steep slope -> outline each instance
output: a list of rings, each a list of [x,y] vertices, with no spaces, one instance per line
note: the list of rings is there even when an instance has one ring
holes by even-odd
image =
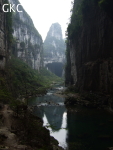
[[[100,0],[102,1],[96,0],[86,0],[88,1],[75,0],[74,3],[72,12],[71,21],[69,25],[67,30],[68,34],[67,53],[66,79],[66,84],[75,84],[79,91],[85,91],[100,92],[112,94],[113,86],[113,41],[113,20],[111,16],[112,16],[113,12],[111,8],[112,7],[108,7],[113,2],[109,1],[108,1],[106,5],[106,0]]]
[[[4,24],[5,20],[5,15],[4,17],[5,14],[1,11],[0,14],[0,21],[1,25],[0,30],[0,70],[3,69],[4,69],[5,63],[5,57],[6,55],[5,56],[6,49],[6,45],[4,41],[5,39],[5,28]],[[0,2],[0,6],[4,5],[3,4],[3,0],[1,1]],[[2,19],[3,17],[4,19]]]
[[[8,3],[8,0],[4,1],[0,1],[0,23],[1,21],[0,28],[0,102],[10,102],[10,100],[15,99],[19,97],[25,97],[29,95],[34,95],[43,93],[50,84],[54,81],[58,79],[59,80],[55,75],[43,68],[42,69],[43,64],[42,59],[41,53],[42,55],[42,40],[40,36],[34,27],[32,21],[22,8],[20,9],[23,10],[23,14],[25,17],[23,21],[18,18],[22,15],[21,13],[14,13],[6,12],[8,13],[3,12],[2,7],[4,3]],[[34,44],[32,43],[36,44],[34,43],[40,42],[40,47],[36,48]],[[14,31],[12,36],[12,14],[13,16],[13,26]],[[22,34],[21,30],[23,30],[26,29],[26,35]],[[30,64],[33,60],[34,62],[34,67]],[[26,48],[26,46],[30,46],[28,45],[32,46],[30,48]],[[25,40],[26,40],[26,43],[20,41]],[[15,1],[15,4],[18,4],[18,1]],[[27,35],[26,36],[27,32],[31,33]],[[10,54],[12,53],[16,55],[15,56]],[[18,15],[18,17],[15,17],[14,15]],[[18,40],[18,43],[15,42]],[[20,46],[22,47],[24,48],[20,48]],[[30,29],[28,28],[31,27]]]
[[[2,7],[4,3],[4,1],[2,0],[0,2],[0,70],[4,70],[6,63],[9,58],[10,52],[10,48],[11,44],[10,46],[12,35],[12,31],[11,27],[12,23],[11,19],[11,15],[10,13],[6,13],[6,14],[2,11]]]
[[[43,65],[43,60],[42,56],[43,50],[43,42],[41,37],[37,30],[35,28],[32,19],[30,17],[20,5],[19,8],[22,12],[15,11],[13,14],[13,34],[14,38],[13,49],[12,53],[16,56],[18,57],[25,62],[34,69],[39,70]],[[12,4],[19,4],[19,1],[17,0],[10,0],[8,1]]]
[[[63,68],[62,68],[65,61],[65,45],[64,41],[62,37],[62,32],[61,27],[59,23],[55,23],[53,24],[52,24],[47,34],[47,36],[44,42],[44,64],[48,69],[54,73],[59,76],[62,76]]]
[[[10,55],[12,49],[11,48],[11,43],[13,39],[12,36],[12,13],[3,13],[1,7],[3,6],[3,2],[6,2],[6,0],[0,0],[0,149],[18,150],[20,149],[35,150],[39,149],[48,150],[57,149],[61,150],[63,149],[58,146],[58,142],[52,137],[50,137],[50,134],[48,130],[44,127],[43,128],[43,123],[41,119],[31,114],[26,102],[21,98],[28,98],[28,95],[40,94],[45,91],[43,90],[51,84],[53,80],[60,79],[53,74],[45,69],[40,69],[40,72],[37,70],[32,69],[29,65],[17,58]],[[18,50],[17,53],[18,55]]]

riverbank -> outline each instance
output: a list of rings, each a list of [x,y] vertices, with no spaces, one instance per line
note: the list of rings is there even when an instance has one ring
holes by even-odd
[[[96,150],[105,149],[111,149],[113,145],[112,144],[113,136],[112,127],[113,123],[112,114],[105,111],[104,109],[88,107],[84,107],[85,103],[83,106],[80,104],[71,105],[73,104],[67,105],[65,107],[64,102],[65,98],[62,97],[69,97],[67,96],[73,97],[77,99],[81,98],[79,94],[77,93],[71,93],[65,94],[61,92],[63,91],[62,90],[66,89],[61,86],[55,86],[54,88],[49,90],[47,94],[41,97],[34,98],[30,101],[29,106],[33,106],[35,108],[34,109],[33,113],[37,116],[41,117],[43,119],[44,123],[43,123],[45,127],[46,127],[50,130],[50,134],[56,139],[58,140],[60,144],[64,149],[68,148],[68,150],[75,150],[82,149],[87,150],[91,149],[93,150],[98,149]]]
[[[6,103],[10,103],[8,102],[13,99],[16,100],[17,98],[19,99],[26,98],[34,96],[38,96],[46,93],[48,88],[51,88],[51,85],[55,82],[62,82],[62,79],[56,76],[45,68],[41,68],[40,71],[36,70],[34,70],[28,66],[25,62],[23,62],[17,58],[16,58],[12,56],[12,58],[9,62],[9,63],[6,69],[4,70],[0,70],[0,102]]]
[[[19,149],[22,150],[28,149],[26,150],[35,150],[39,149],[44,150],[51,150],[60,149],[62,148],[58,147],[58,142],[51,137],[50,136],[49,130],[47,130],[44,126],[43,128],[43,123],[41,119],[32,115],[29,110],[28,106],[27,105],[27,100],[29,97],[36,96],[41,96],[45,94],[46,94],[48,88],[51,88],[52,84],[54,84],[54,82],[62,81],[62,79],[56,76],[44,68],[40,69],[40,72],[32,69],[25,63],[16,58],[12,58],[12,59],[9,63],[6,70],[0,71],[0,107],[1,105],[0,112],[0,129],[0,150],[4,149],[15,150]],[[10,141],[10,140],[12,139],[12,145]],[[9,120],[8,122],[7,124],[7,120]],[[13,140],[15,139],[16,141]],[[8,143],[6,142],[9,141]]]
[[[59,149],[57,150],[62,150],[64,149],[58,146],[58,142],[52,137],[50,137],[49,129],[48,131],[44,126],[43,128],[43,123],[41,119],[39,117],[33,116],[30,112],[28,107],[25,106],[27,105],[21,105],[16,108],[15,111],[10,108],[9,105],[3,105],[1,106],[0,115],[1,120],[0,123],[0,149],[9,150],[35,150],[39,149],[44,150],[54,150]]]
[[[75,92],[72,86],[70,90],[70,88],[63,89],[55,93],[55,95],[62,97],[66,98],[65,99],[65,100],[64,104],[66,105],[66,107],[79,105],[84,106],[90,108],[105,109],[108,111],[111,111],[109,112],[113,113],[113,108],[112,97],[109,95],[104,94],[102,93],[98,93],[88,92],[80,93],[77,91],[75,89]]]

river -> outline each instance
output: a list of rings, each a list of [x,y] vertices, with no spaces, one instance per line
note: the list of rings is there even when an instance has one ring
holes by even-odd
[[[65,98],[54,95],[55,92],[62,89],[64,87],[59,87],[58,85],[53,89],[48,91],[46,95],[40,97],[30,98],[29,101],[29,105],[31,106],[35,106],[33,112],[33,114],[38,116],[43,119],[43,125],[50,130],[50,134],[56,139],[58,140],[60,146],[67,150],[104,150],[108,147],[113,147],[113,116],[112,114],[101,109],[93,109],[80,106],[73,106],[67,109],[66,108],[64,104],[64,102]]]

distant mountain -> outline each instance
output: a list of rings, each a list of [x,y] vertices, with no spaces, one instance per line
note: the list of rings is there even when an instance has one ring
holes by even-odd
[[[44,42],[44,64],[48,69],[54,73],[59,76],[62,76],[62,73],[63,69],[62,68],[65,61],[65,50],[66,48],[65,43],[62,37],[62,32],[61,27],[59,23],[55,23],[53,24],[52,24],[47,34],[47,36]]]

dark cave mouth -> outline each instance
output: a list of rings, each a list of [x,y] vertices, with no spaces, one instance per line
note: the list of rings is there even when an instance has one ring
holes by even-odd
[[[49,70],[56,75],[60,77],[62,77],[63,71],[63,63],[59,62],[54,62],[52,63],[48,63],[46,66],[47,69],[48,67],[48,71]]]

